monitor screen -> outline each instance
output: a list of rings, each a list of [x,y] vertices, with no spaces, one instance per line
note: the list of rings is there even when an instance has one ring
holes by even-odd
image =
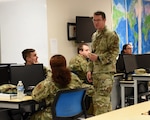
[[[31,87],[35,86],[41,81],[45,78],[44,77],[43,64],[35,64],[33,65],[12,65],[11,64],[10,69],[11,83],[15,85],[17,85],[18,81],[22,81],[24,85],[25,89],[25,91],[27,91],[31,89]]]
[[[150,54],[137,54],[136,56],[137,64],[138,68],[150,69],[150,63],[149,65],[150,59]]]
[[[93,24],[92,19],[91,17],[76,16],[76,42],[79,43],[83,42],[87,43],[91,42],[92,35],[96,30]]]
[[[124,62],[125,66],[125,72],[128,73],[133,73],[134,71],[134,70],[138,68],[137,65],[136,59],[135,55],[123,55]]]
[[[116,69],[117,73],[125,73],[125,68],[123,56],[122,54],[119,54],[119,56],[116,63]]]
[[[7,65],[0,65],[0,85],[5,84],[11,83],[10,82],[10,77],[9,70],[9,66]]]

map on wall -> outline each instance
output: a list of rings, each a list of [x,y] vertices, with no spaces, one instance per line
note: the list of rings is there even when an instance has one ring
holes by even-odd
[[[113,28],[117,33],[119,37],[120,41],[120,52],[121,50],[123,45],[127,43],[128,43],[132,44],[133,48],[133,53],[138,53],[138,4],[137,0],[113,0]]]
[[[142,12],[141,22],[142,36],[142,53],[150,53],[150,1],[146,0],[143,0],[142,2],[143,6],[142,9],[143,7]]]
[[[126,22],[127,18],[126,20],[125,4],[123,0],[114,0],[113,5],[113,28],[117,33],[119,37],[120,41],[120,51],[122,48],[123,44],[127,43],[126,42],[126,38],[127,40],[126,35]],[[121,29],[122,28],[124,29]]]

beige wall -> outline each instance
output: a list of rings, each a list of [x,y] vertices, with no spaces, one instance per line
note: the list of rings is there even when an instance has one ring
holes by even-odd
[[[47,0],[47,4],[48,24],[48,34],[49,52],[49,59],[53,54],[50,45],[52,39],[56,39],[54,40],[57,41],[58,50],[55,46],[57,53],[61,54],[65,56],[67,60],[67,63],[75,54],[76,56],[76,46],[77,46],[74,41],[68,41],[67,38],[67,22],[73,22],[74,24],[76,16],[92,16],[94,11],[100,10],[104,11],[106,14],[107,20],[106,24],[110,29],[112,25],[111,21],[112,21],[111,13],[112,9],[111,10],[112,4],[112,0]]]

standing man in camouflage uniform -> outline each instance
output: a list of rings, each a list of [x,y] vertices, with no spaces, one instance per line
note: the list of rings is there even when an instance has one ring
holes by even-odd
[[[69,65],[69,69],[79,77],[82,82],[86,83],[90,83],[87,81],[86,75],[88,62],[88,57],[87,59],[89,52],[90,54],[90,50],[88,44],[84,43],[80,43],[77,48],[77,52],[78,54],[70,60]]]
[[[95,94],[93,97],[94,111],[94,115],[96,115],[111,111],[111,103],[110,99],[113,82],[114,76],[114,74],[116,70],[116,57],[118,56],[119,52],[119,39],[116,33],[108,30],[105,24],[106,20],[106,18],[105,13],[101,11],[98,11],[94,13],[93,17],[93,21],[94,25],[97,30],[93,35],[92,38],[92,47],[91,45],[92,52],[89,56],[90,61],[88,66],[87,73],[87,78],[89,81],[93,81],[93,83],[95,90]]]

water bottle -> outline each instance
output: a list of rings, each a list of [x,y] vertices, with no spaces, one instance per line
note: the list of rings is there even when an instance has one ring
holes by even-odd
[[[22,100],[24,96],[24,86],[22,82],[23,81],[19,81],[17,85],[17,98]]]

